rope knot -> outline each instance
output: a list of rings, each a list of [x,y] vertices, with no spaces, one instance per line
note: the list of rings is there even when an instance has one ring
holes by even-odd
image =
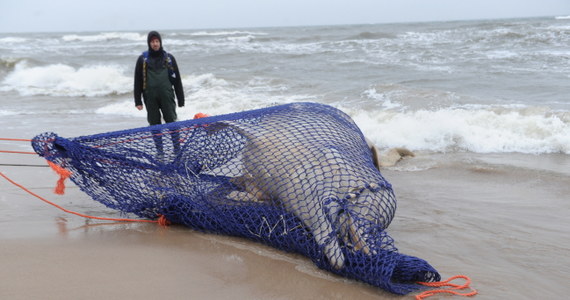
[[[416,300],[421,300],[434,295],[441,293],[445,293],[462,296],[469,297],[476,295],[478,292],[470,286],[471,280],[468,276],[462,275],[455,275],[444,281],[436,282],[416,282],[419,284],[430,287],[438,287],[442,289],[440,289],[425,291],[417,295],[416,296]],[[450,281],[454,280],[459,278],[464,279],[465,283],[461,285],[450,283]],[[470,289],[470,292],[462,293],[458,292],[459,290],[463,290],[466,289]]]
[[[64,181],[71,176],[72,173],[68,170],[48,160],[47,162],[48,164],[60,177],[58,181],[54,190],[54,193],[61,195],[63,195],[65,190],[65,185]]]
[[[163,215],[159,215],[159,217],[157,221],[157,223],[161,226],[166,227],[170,225],[172,223],[166,218],[167,217]]]

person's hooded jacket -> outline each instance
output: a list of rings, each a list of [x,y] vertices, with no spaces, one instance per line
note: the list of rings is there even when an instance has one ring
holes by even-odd
[[[179,70],[174,56],[164,51],[161,37],[159,33],[155,31],[150,31],[147,37],[148,54],[147,67],[152,70],[159,70],[162,68],[168,68],[165,55],[170,57],[173,70],[175,74],[175,78],[169,77],[170,81],[173,85],[177,101],[179,107],[183,107],[185,103],[184,93]],[[144,56],[142,53],[138,58],[135,68],[134,81],[134,92],[135,106],[143,105],[141,98],[143,94],[144,82],[145,74],[143,74]],[[153,50],[150,45],[151,40],[155,37],[159,39],[161,47],[157,52]]]

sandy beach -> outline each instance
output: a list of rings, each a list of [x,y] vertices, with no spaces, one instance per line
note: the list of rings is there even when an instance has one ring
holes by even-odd
[[[203,233],[179,226],[161,227],[155,224],[114,223],[88,220],[59,211],[2,179],[0,183],[0,208],[3,213],[0,225],[0,299],[151,299],[161,297],[180,299],[392,299],[412,298],[415,293],[404,296],[396,296],[374,287],[334,275],[316,268],[309,259],[239,238]],[[570,227],[568,195],[570,191],[567,176],[547,170],[549,165],[568,166],[568,157],[553,155],[525,157],[524,162],[531,158],[546,169],[531,169],[489,163],[500,158],[482,155],[478,158],[442,154],[430,157],[419,155],[382,172],[394,187],[398,197],[398,210],[389,230],[400,252],[425,259],[439,271],[443,278],[464,273],[473,279],[472,286],[480,292],[475,299],[556,299],[570,292],[566,282],[570,274],[570,243],[566,236]],[[51,193],[58,176],[48,168],[2,167],[2,173],[34,192],[71,210],[98,216],[119,217],[117,213],[91,200],[69,181],[65,195],[59,196]],[[425,160],[438,161],[437,166],[423,171],[400,171]],[[28,157],[26,163],[42,163],[40,158]],[[447,299],[447,296],[436,296],[431,299]]]

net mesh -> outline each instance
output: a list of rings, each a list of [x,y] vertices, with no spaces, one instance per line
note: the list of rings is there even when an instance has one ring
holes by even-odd
[[[396,202],[392,188],[373,164],[371,152],[360,130],[348,115],[330,106],[313,103],[296,103],[238,113],[68,139],[49,133],[39,134],[32,142],[34,150],[41,156],[71,171],[71,180],[95,200],[113,209],[151,219],[163,215],[173,223],[183,224],[197,230],[243,237],[270,245],[276,248],[305,255],[321,268],[346,277],[356,279],[398,294],[405,294],[418,288],[417,281],[438,281],[440,275],[424,260],[399,253],[385,230],[395,214]]]

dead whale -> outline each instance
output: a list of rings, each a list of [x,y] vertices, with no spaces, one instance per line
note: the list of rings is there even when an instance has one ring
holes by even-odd
[[[230,196],[247,201],[275,201],[297,216],[311,233],[316,242],[321,246],[325,255],[332,266],[337,269],[341,269],[346,261],[341,249],[341,244],[355,251],[362,251],[367,254],[375,252],[369,243],[370,227],[387,227],[393,216],[395,209],[395,201],[388,201],[382,194],[380,185],[383,181],[380,174],[372,162],[372,157],[362,136],[358,131],[343,130],[334,124],[335,120],[330,120],[331,124],[323,130],[322,124],[315,126],[302,122],[289,115],[273,115],[263,118],[255,123],[243,123],[232,121],[221,121],[211,125],[210,130],[235,130],[247,140],[241,159],[243,165],[242,176],[234,178],[234,183],[242,186],[245,192],[235,193]],[[348,152],[360,153],[363,155],[349,156]],[[357,156],[365,162],[354,160]]]

